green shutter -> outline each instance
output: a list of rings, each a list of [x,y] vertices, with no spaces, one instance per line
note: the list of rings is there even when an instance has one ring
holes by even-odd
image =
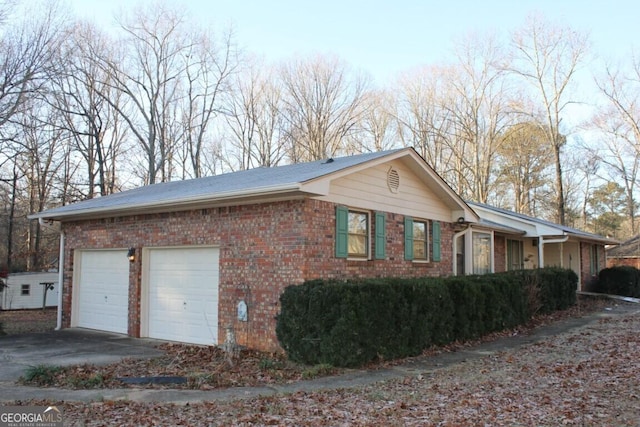
[[[375,246],[374,250],[375,254],[375,259],[385,259],[386,255],[386,249],[385,251],[386,241],[386,229],[385,225],[386,221],[386,217],[385,213],[381,212],[376,212],[375,217]]]
[[[405,242],[405,260],[413,260],[413,218],[405,216],[404,224]]]
[[[433,220],[432,225],[432,261],[437,262],[441,262],[441,226],[439,222]]]
[[[343,206],[336,206],[336,220],[335,255],[338,258],[347,258],[348,254],[348,208]]]

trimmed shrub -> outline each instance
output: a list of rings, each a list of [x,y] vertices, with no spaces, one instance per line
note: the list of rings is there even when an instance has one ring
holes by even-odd
[[[606,268],[600,271],[597,282],[595,283],[594,292],[617,295],[631,297],[640,297],[640,271],[636,268],[628,266],[615,266],[617,267]]]
[[[311,365],[325,364],[348,367],[360,366],[378,359],[386,360],[417,355],[427,348],[460,340],[474,339],[489,333],[513,327],[523,323],[535,313],[564,309],[574,303],[578,277],[573,271],[560,269],[540,269],[496,274],[442,278],[419,278],[405,279],[395,278],[342,281],[330,280],[313,280],[300,285],[287,287],[281,296],[281,311],[277,318],[276,335],[291,360]]]

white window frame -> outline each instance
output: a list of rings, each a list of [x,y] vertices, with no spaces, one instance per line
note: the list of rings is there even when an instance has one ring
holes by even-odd
[[[414,231],[412,229],[413,241],[414,245],[413,250],[413,262],[430,262],[430,239],[429,235],[430,229],[430,224],[429,226],[430,221],[425,219],[419,219],[413,218]],[[425,235],[424,244],[425,256],[424,258],[420,258],[416,256],[415,245],[416,240],[415,227],[415,223],[420,223],[425,225]]]
[[[347,259],[354,260],[369,260],[371,257],[371,213],[368,211],[348,208],[348,222],[349,226],[347,234]],[[366,231],[365,236],[366,240],[365,245],[365,254],[362,255],[349,252],[350,245],[349,243],[352,235],[357,235],[351,232],[350,224],[351,214],[366,215]]]

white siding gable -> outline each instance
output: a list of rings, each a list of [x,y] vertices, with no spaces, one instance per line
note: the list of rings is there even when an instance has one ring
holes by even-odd
[[[402,161],[396,160],[376,165],[332,180],[331,179],[328,196],[317,197],[317,199],[323,200],[356,208],[392,212],[419,218],[424,218],[448,222],[452,219],[452,210],[426,184]],[[396,192],[388,185],[388,173],[392,168],[399,174],[399,185]]]

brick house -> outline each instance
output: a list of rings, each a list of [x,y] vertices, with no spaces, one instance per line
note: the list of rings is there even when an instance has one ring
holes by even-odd
[[[618,246],[613,247],[606,249],[606,267],[624,266],[633,267],[640,269],[640,235],[637,235],[623,242]]]
[[[499,271],[506,265],[506,241],[499,236],[526,236],[522,229],[482,220],[472,207],[463,201],[412,148],[407,148],[269,168],[261,168],[197,179],[156,184],[49,210],[30,216],[44,222],[59,221],[61,229],[61,280],[63,286],[59,308],[59,327],[83,327],[147,337],[201,344],[223,343],[227,328],[232,328],[240,345],[271,351],[280,349],[275,336],[275,317],[279,311],[279,296],[286,286],[317,278],[379,277],[386,276],[434,276]]]
[[[583,290],[597,275],[599,271],[605,267],[605,246],[618,244],[615,240],[551,222],[480,203],[467,202],[481,218],[481,223],[494,225],[493,239],[495,267],[494,272],[543,267],[560,267],[574,270],[579,279],[579,290]]]

